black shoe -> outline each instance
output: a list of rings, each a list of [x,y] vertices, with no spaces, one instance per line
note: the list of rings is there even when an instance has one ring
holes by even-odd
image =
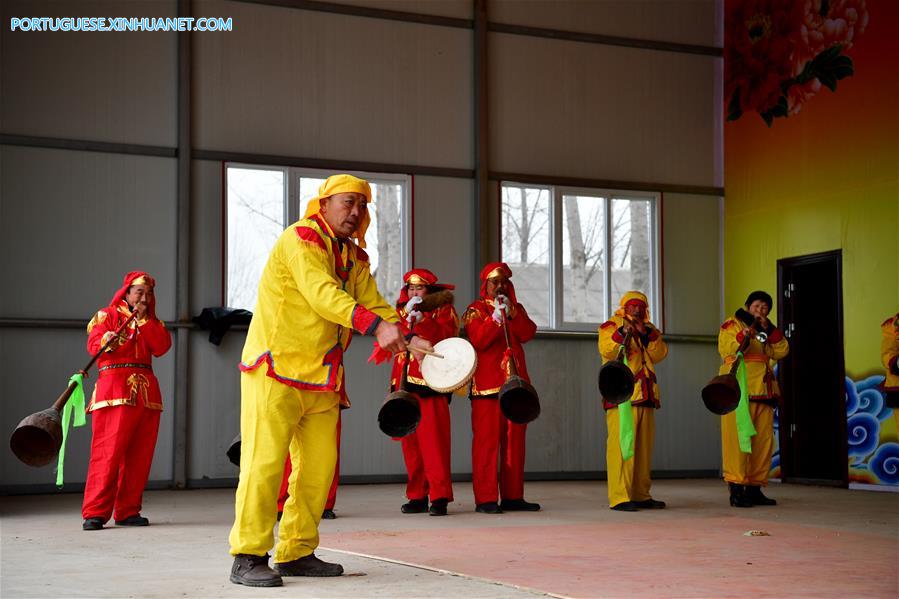
[[[540,504],[536,503],[528,502],[523,499],[508,500],[504,499],[500,504],[500,508],[504,511],[539,511],[541,508]]]
[[[336,519],[337,517],[333,510],[331,509],[324,509],[322,515],[322,519],[333,520],[331,519]]]
[[[637,508],[644,509],[663,509],[666,507],[666,503],[663,501],[659,501],[651,498],[646,500],[640,501],[632,502]]]
[[[486,502],[488,503],[477,504],[476,508],[476,512],[482,513],[493,514],[500,514],[504,512],[496,502]]]
[[[745,496],[753,505],[772,506],[777,504],[776,500],[767,497],[763,494],[760,486],[745,486]]]
[[[316,557],[313,553],[309,555],[290,562],[278,563],[275,564],[275,571],[282,576],[301,576],[324,577],[332,577],[342,575],[344,571],[343,567],[339,564],[325,562]]]
[[[406,514],[413,513],[423,513],[428,511],[428,501],[425,497],[424,499],[413,499],[401,506],[401,512]]]
[[[84,519],[82,527],[84,531],[98,530],[102,529],[104,525],[104,520],[99,517],[93,517]]]
[[[448,500],[444,498],[442,499],[437,499],[433,501],[429,510],[429,514],[432,516],[447,516],[447,510]]]
[[[245,554],[238,554],[234,560],[230,575],[230,581],[235,584],[239,584],[254,587],[267,587],[282,586],[283,582],[280,576],[268,566],[268,555],[260,556]]]
[[[734,507],[749,508],[753,506],[753,503],[746,494],[745,486],[733,483],[728,483],[730,494],[730,505]]]
[[[135,515],[124,519],[125,520],[116,520],[114,524],[121,526],[147,526],[150,524],[148,519],[139,515]]]
[[[630,512],[634,512],[639,511],[637,505],[633,502],[623,502],[609,508],[616,511]]]

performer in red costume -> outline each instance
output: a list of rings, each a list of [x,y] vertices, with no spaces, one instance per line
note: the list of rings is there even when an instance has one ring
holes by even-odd
[[[140,515],[143,493],[149,474],[157,437],[162,401],[158,382],[152,371],[151,360],[166,353],[171,346],[171,339],[162,322],[155,317],[155,280],[144,272],[129,272],[107,308],[98,311],[88,325],[87,353],[94,354],[115,335],[115,330],[136,312],[136,318],[98,360],[99,377],[87,410],[92,414],[92,445],[82,510],[83,530],[99,530],[113,515],[117,526],[148,526],[148,519]]]
[[[421,363],[412,355],[408,368],[406,390],[418,397],[421,419],[415,431],[401,440],[408,477],[406,494],[409,501],[401,506],[402,513],[419,513],[428,512],[433,516],[447,515],[447,504],[453,500],[451,477],[451,430],[449,406],[450,395],[429,389],[421,371]],[[404,283],[396,304],[407,338],[413,333],[435,345],[446,338],[459,336],[459,320],[452,303],[453,297],[449,290],[454,289],[454,285],[438,282],[438,276],[426,269],[413,269],[403,276]],[[394,355],[391,377],[391,390],[398,390],[407,356],[404,352]],[[425,296],[429,296],[430,309],[423,310]],[[376,348],[374,356],[377,362],[380,351]]]
[[[512,273],[506,263],[496,262],[485,265],[480,274],[481,285],[480,298],[468,307],[462,319],[470,340],[477,353],[478,363],[472,382],[471,395],[473,440],[472,451],[473,485],[477,511],[490,514],[506,511],[538,511],[541,505],[524,500],[524,472],[526,424],[512,423],[502,414],[497,395],[510,373],[508,361],[514,359],[519,375],[529,382],[522,344],[532,340],[536,331],[536,325],[516,298],[514,287],[510,280]],[[507,322],[512,352],[507,349],[502,323],[505,318]],[[500,463],[499,482],[497,472],[497,459]],[[502,503],[496,502],[501,495]]]

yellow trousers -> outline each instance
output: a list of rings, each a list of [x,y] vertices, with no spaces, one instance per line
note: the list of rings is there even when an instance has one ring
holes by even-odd
[[[619,438],[619,419],[618,408],[613,408],[606,411],[606,419],[608,432],[606,453],[609,503],[611,507],[630,501],[643,501],[651,499],[650,491],[651,483],[651,462],[654,439],[654,417],[655,409],[650,407],[633,407],[635,437],[633,458],[623,461]]]
[[[230,535],[230,554],[266,555],[274,543],[273,529],[277,520],[278,498],[288,451],[292,458],[292,472],[289,478],[289,495],[279,527],[279,540],[273,561],[279,563],[288,562],[311,554],[319,543],[318,527],[334,473],[337,459],[336,431],[339,398],[337,393],[300,390],[281,383],[267,376],[264,367],[241,374],[241,468],[236,496],[235,519]]]
[[[757,434],[751,438],[751,453],[741,453],[737,432],[736,413],[732,412],[722,417],[722,466],[724,481],[742,485],[767,486],[774,446],[774,435],[773,431],[774,407],[765,404],[749,401],[750,415]]]

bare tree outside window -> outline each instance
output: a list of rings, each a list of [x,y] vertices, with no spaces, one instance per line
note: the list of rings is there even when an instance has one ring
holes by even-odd
[[[519,301],[524,304],[530,316],[538,326],[547,326],[550,322],[549,308],[550,304],[550,250],[550,233],[549,220],[551,195],[550,189],[508,185],[502,187],[502,204],[501,208],[502,230],[501,259],[509,265],[513,272],[513,280]]]
[[[604,264],[605,226],[605,198],[600,197],[563,194],[563,251],[562,260],[563,282],[563,318],[565,322],[587,323],[605,320],[606,315]]]
[[[647,200],[614,198],[612,202],[612,219],[614,223],[612,239],[612,291],[613,301],[628,291],[634,289],[642,291],[650,297],[654,294],[650,255],[651,251],[650,241],[652,237],[651,224],[651,203]]]
[[[259,279],[271,248],[284,228],[285,177],[283,170],[269,170],[245,168],[227,168],[227,219],[228,223],[227,288],[226,302],[231,307],[253,310],[256,303]]]
[[[502,257],[516,272],[516,289],[539,326],[588,330],[607,319],[617,306],[617,300],[626,290],[637,289],[645,292],[654,306],[655,287],[654,194],[639,192],[619,194],[601,190],[527,186],[513,183],[502,183],[501,223]]]

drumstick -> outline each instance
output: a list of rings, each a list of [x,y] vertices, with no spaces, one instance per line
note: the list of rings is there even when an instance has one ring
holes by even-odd
[[[445,359],[443,355],[436,352],[434,350],[422,348],[417,346],[411,346],[410,344],[411,351],[415,351],[441,359]]]

